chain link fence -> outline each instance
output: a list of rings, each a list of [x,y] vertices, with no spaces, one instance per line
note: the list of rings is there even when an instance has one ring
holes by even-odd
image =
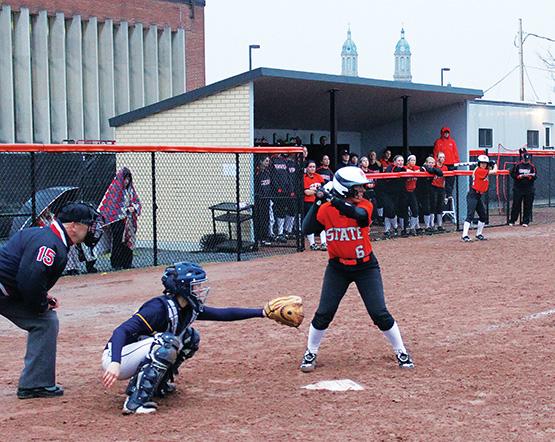
[[[4,185],[0,191],[0,242],[5,243],[18,229],[48,224],[56,212],[68,201],[84,201],[98,208],[105,220],[104,235],[93,251],[84,246],[72,247],[65,273],[72,274],[169,264],[185,260],[199,262],[245,260],[278,254],[285,254],[303,250],[304,242],[300,230],[303,197],[302,180],[302,155],[299,148],[283,148],[285,154],[258,149],[256,153],[219,152],[218,148],[202,149],[208,152],[154,152],[76,151],[83,148],[75,146],[74,152],[0,152],[0,177]],[[269,181],[270,166],[277,162],[284,164],[278,179],[273,171]]]
[[[300,231],[304,208],[303,178],[305,165],[300,148],[245,148],[234,151],[230,148],[193,148],[192,152],[180,148],[170,152],[134,150],[120,147],[90,149],[77,146],[64,146],[64,151],[0,152],[0,178],[4,184],[0,189],[0,243],[5,243],[18,229],[47,224],[66,201],[83,201],[98,207],[106,222],[103,238],[93,251],[83,246],[71,248],[66,274],[73,274],[169,264],[184,260],[199,262],[244,260],[305,250],[305,240]],[[466,214],[466,195],[472,179],[468,176],[455,176],[453,198],[446,199],[441,212],[444,229],[426,230],[419,177],[415,191],[418,212],[417,236],[461,229]],[[392,181],[404,178],[389,178],[390,183],[377,178],[372,196],[375,207],[371,232],[373,240],[408,236],[412,212],[409,207],[404,223],[398,218],[395,225],[384,226],[384,201],[396,205],[400,194],[388,195]],[[532,222],[555,222],[554,156],[539,156],[532,159],[538,171]],[[512,178],[507,175],[490,176],[487,206],[490,226],[506,225],[512,202]],[[510,170],[519,158],[504,155],[499,161],[499,169]],[[316,239],[316,250],[324,240]],[[380,174],[367,175],[378,178]]]

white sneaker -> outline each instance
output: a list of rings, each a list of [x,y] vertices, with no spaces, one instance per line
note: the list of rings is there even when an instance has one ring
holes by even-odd
[[[522,227],[528,227],[528,224],[524,223],[523,222]]]

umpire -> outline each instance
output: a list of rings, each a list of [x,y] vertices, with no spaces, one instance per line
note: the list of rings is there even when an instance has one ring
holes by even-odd
[[[60,277],[66,266],[69,247],[73,244],[83,243],[93,247],[101,236],[98,212],[86,203],[67,203],[60,211],[56,219],[47,227],[34,227],[18,231],[0,250],[0,314],[28,333],[27,348],[24,360],[24,367],[20,377],[17,393],[18,398],[22,399],[59,396],[63,395],[63,388],[55,383],[56,348],[59,323],[55,310],[60,304],[58,300],[48,293]]]
[[[521,222],[523,227],[527,227],[530,223],[535,192],[534,183],[537,177],[537,172],[536,168],[531,162],[531,156],[528,152],[523,152],[520,161],[514,165],[510,173],[511,177],[514,179],[513,196],[513,204],[510,218],[509,225],[514,225],[518,218],[523,205],[523,210]]]

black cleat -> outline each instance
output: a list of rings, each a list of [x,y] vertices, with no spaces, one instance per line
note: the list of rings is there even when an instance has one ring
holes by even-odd
[[[488,239],[481,234],[478,235],[476,235],[476,239],[480,241],[484,241]]]
[[[396,354],[396,358],[400,368],[414,368],[414,364],[409,354],[400,352]]]
[[[316,361],[317,355],[316,353],[312,353],[307,349],[305,352],[303,359],[300,366],[300,370],[303,372],[308,373],[306,372],[311,372],[315,369],[316,365]]]
[[[17,393],[17,397],[20,399],[43,398],[58,397],[64,395],[64,388],[58,385],[53,386],[46,387],[26,388],[18,388]]]

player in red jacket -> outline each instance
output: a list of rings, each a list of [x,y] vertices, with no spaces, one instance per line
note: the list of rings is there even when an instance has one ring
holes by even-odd
[[[479,219],[476,235],[476,239],[481,241],[486,240],[482,233],[487,220],[487,215],[483,200],[484,195],[487,193],[489,186],[489,175],[495,174],[498,171],[496,163],[490,161],[487,155],[480,155],[478,158],[478,164],[472,175],[472,184],[467,196],[467,216],[463,228],[462,240],[466,242],[470,242],[469,231],[470,225],[473,219],[474,212],[477,212]]]
[[[307,347],[300,368],[304,372],[314,371],[316,364],[316,359],[320,344],[329,325],[332,321],[342,299],[351,283],[355,282],[368,312],[371,318],[389,341],[396,355],[397,361],[401,368],[412,368],[414,365],[405,347],[397,324],[385,305],[382,279],[379,264],[373,252],[369,234],[373,205],[363,197],[368,179],[359,167],[343,167],[335,173],[333,181],[317,192],[318,199],[312,207],[303,221],[303,233],[307,234],[325,231],[327,236],[329,261],[326,269],[318,308],[310,325]]]
[[[318,188],[324,184],[324,179],[322,176],[315,172],[316,168],[316,162],[312,160],[308,160],[306,170],[303,180],[304,186],[303,185],[304,193],[304,216],[309,211],[316,199],[315,195]],[[309,244],[310,250],[316,251],[320,249],[325,251],[327,248],[325,235],[321,235],[321,243],[320,248],[315,242],[314,234],[308,234],[307,237]]]
[[[433,156],[437,161],[440,151],[445,154],[445,164],[448,171],[455,170],[455,164],[460,162],[457,145],[454,139],[450,135],[450,131],[449,127],[443,127],[440,133],[440,137],[434,142]],[[446,184],[445,188],[447,197],[452,197],[452,193],[454,184],[455,177],[446,177]]]

